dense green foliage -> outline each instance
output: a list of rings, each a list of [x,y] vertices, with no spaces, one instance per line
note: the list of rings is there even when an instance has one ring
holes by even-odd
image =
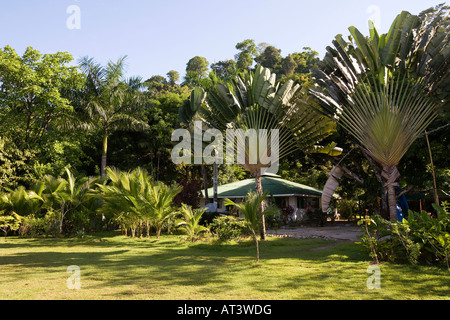
[[[189,124],[180,122],[179,117],[199,91],[193,89],[199,86],[229,108],[217,108],[211,100],[202,104],[203,118],[211,126],[223,130],[231,121],[237,129],[255,125],[249,119],[265,120],[269,114],[283,131],[291,125],[287,147],[278,173],[284,178],[322,189],[333,164],[342,163],[361,180],[359,184],[347,176],[335,191],[347,200],[340,205],[348,216],[360,214],[367,208],[382,215],[386,181],[382,179],[384,156],[395,154],[395,163],[402,175],[396,184],[427,195],[426,212],[437,212],[429,200],[434,188],[430,154],[423,131],[428,129],[438,195],[449,197],[450,177],[448,150],[449,128],[448,85],[448,6],[427,9],[416,17],[403,12],[386,35],[378,35],[373,27],[368,37],[352,27],[348,41],[339,34],[322,60],[312,48],[305,47],[297,52],[286,53],[272,45],[246,39],[235,45],[236,56],[210,64],[205,57],[197,56],[187,61],[185,77],[171,69],[165,76],[155,75],[144,81],[138,76],[127,77],[124,67],[125,57],[102,66],[87,56],[76,63],[68,52],[41,53],[29,46],[21,56],[9,46],[0,49],[0,227],[4,234],[39,235],[83,234],[119,226],[137,236],[171,230],[177,220],[193,240],[205,229],[199,227],[202,216],[195,209],[200,205],[198,189],[212,187],[213,166],[175,165],[171,158],[171,134],[176,129]],[[417,121],[415,130],[409,131],[412,122],[389,117],[389,107],[378,113],[369,107],[364,114],[344,108],[337,124],[311,111],[311,107],[330,116],[330,100],[321,95],[326,91],[341,108],[350,96],[364,108],[371,104],[364,100],[406,101],[419,92],[422,88],[423,95],[440,106],[421,109],[431,116],[425,121]],[[433,237],[414,259],[423,259],[423,252],[433,250],[438,259],[447,259],[439,250],[440,236],[420,233],[418,225],[427,224],[436,230],[440,220],[427,220],[425,216],[411,214],[408,225],[399,226],[398,236],[414,233],[413,243]],[[251,173],[236,165],[219,165],[217,182],[226,183],[250,177]],[[324,145],[334,142],[345,151],[337,158],[307,153],[320,139]],[[241,222],[231,223],[228,231],[220,218],[214,221],[211,231],[223,240],[235,238]],[[423,112],[414,112],[404,103],[406,114],[418,119]],[[255,105],[274,107],[279,102],[277,113],[269,113]],[[322,74],[313,76],[310,70],[320,70]],[[316,98],[308,96],[308,89],[316,93]],[[181,206],[184,215],[175,214]],[[360,130],[369,128],[373,124],[372,132]],[[351,121],[355,117],[364,121]],[[269,91],[258,90],[265,86]]]
[[[406,262],[413,264],[423,263],[428,264],[440,264],[450,268],[450,216],[448,204],[444,202],[442,207],[435,206],[438,213],[436,218],[424,211],[420,213],[412,211],[408,211],[408,216],[403,222],[393,221],[388,221],[377,215],[362,221],[366,226],[366,233],[362,238],[362,243],[375,261]]]

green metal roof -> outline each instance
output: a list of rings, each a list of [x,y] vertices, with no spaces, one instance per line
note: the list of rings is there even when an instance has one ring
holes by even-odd
[[[273,174],[265,174],[261,179],[263,191],[269,191],[271,195],[276,196],[303,196],[322,197],[322,191],[308,186],[281,179],[281,177]],[[218,198],[244,198],[250,191],[255,192],[255,178],[245,180],[220,186],[218,186]],[[208,193],[209,197],[212,197],[213,193],[213,188],[209,188]],[[202,191],[203,195],[204,197],[204,191]]]

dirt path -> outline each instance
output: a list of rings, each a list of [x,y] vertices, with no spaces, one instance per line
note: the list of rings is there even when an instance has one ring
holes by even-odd
[[[355,242],[359,241],[362,234],[361,228],[356,226],[346,225],[342,226],[332,226],[319,228],[311,227],[306,227],[290,228],[274,230],[267,230],[267,236],[288,237],[299,238],[303,239],[312,238],[321,238],[326,240],[330,240],[347,241]]]

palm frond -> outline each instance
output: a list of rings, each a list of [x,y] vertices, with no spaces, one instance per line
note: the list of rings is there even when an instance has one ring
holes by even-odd
[[[387,34],[380,37],[374,28],[369,38],[364,37],[355,27],[349,28],[354,43],[344,41],[341,36],[337,36],[333,48],[328,47],[326,57],[318,69],[313,72],[318,85],[310,90],[318,100],[324,114],[335,119],[369,152],[371,156],[384,166],[397,165],[403,156],[415,140],[437,116],[437,111],[445,104],[449,89],[440,86],[448,80],[450,72],[450,55],[444,54],[449,51],[449,36],[424,27],[416,16],[403,12],[395,20]]]

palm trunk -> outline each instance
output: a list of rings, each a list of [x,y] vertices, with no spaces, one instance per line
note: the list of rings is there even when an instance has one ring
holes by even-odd
[[[433,181],[434,193],[435,202],[438,207],[440,202],[439,199],[438,191],[437,187],[435,171],[434,164],[433,160],[431,147],[428,134],[425,130],[425,134],[428,148],[430,157],[432,173]]]
[[[259,244],[255,230],[253,230],[253,227],[251,230],[252,232],[256,247],[256,262],[259,262],[260,258],[259,251]]]
[[[376,177],[380,184],[381,188],[380,209],[380,214],[383,218],[387,219],[389,216],[389,214],[386,201],[386,186],[383,180],[382,174],[382,170],[379,164],[377,164],[370,154],[362,147],[360,145],[359,147],[363,154],[369,162],[373,170]]]
[[[146,222],[146,237],[149,238],[150,236],[150,223],[148,222]]]
[[[261,218],[261,228],[260,230],[261,240],[264,241],[266,240],[266,236],[265,217],[263,213],[264,211],[264,200],[260,205],[259,212],[260,210]],[[260,195],[264,194],[263,193],[263,189],[262,187],[261,176],[259,172],[256,175],[255,179],[256,185],[256,193]]]
[[[142,223],[139,223],[138,228],[138,234],[140,239],[143,238],[143,230]]]
[[[209,202],[208,188],[207,185],[208,185],[207,180],[207,173],[205,164],[202,163],[201,167],[203,182],[203,186],[205,194],[205,204],[208,204]]]
[[[107,160],[107,152],[108,136],[108,132],[106,128],[105,130],[103,140],[103,145],[101,161],[101,169],[100,167],[101,173],[100,171],[102,180],[105,176]]]
[[[64,203],[61,207],[61,214],[59,222],[59,234],[62,235],[63,222],[64,212]]]
[[[214,190],[213,199],[215,200],[213,200],[216,207],[216,211],[217,211],[218,201],[218,166],[217,161],[215,161],[213,167],[213,192]]]
[[[398,218],[397,211],[397,200],[395,188],[399,185],[397,181],[399,179],[400,175],[397,167],[394,165],[387,167],[383,167],[382,175],[386,182],[385,185],[387,190],[388,196],[388,204],[390,220],[395,222]]]

